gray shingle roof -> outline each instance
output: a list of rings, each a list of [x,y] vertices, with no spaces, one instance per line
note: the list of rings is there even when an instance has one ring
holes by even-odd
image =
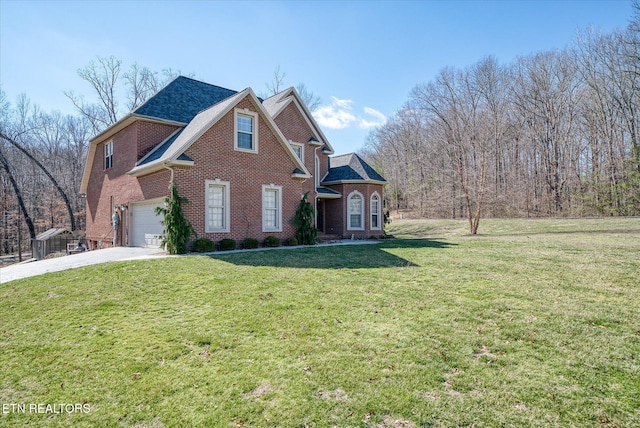
[[[344,181],[373,181],[386,182],[386,180],[361,158],[354,153],[344,155],[336,156],[330,158],[330,167],[327,175],[321,183],[330,183]]]
[[[183,76],[179,76],[142,105],[133,111],[134,114],[178,122],[184,123],[188,123],[200,112],[237,93],[238,92],[202,82],[189,78]]]
[[[36,236],[35,240],[46,240],[59,235],[72,235],[72,232],[64,228],[52,228]]]
[[[316,188],[316,192],[321,195],[328,195],[335,196],[339,196],[341,195],[340,192],[330,189],[321,187],[317,187],[319,188]]]

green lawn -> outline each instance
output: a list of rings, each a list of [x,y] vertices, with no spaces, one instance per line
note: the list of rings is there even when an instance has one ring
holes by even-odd
[[[0,405],[0,427],[27,424],[38,426],[180,427],[193,426],[276,426],[467,427],[526,426],[625,427],[640,426],[640,218],[579,220],[484,220],[478,236],[468,236],[465,221],[395,221],[388,230],[400,239],[373,245],[331,247],[183,257],[106,264],[0,284]],[[29,413],[29,404],[77,404],[87,404],[89,413]],[[26,413],[11,410],[10,404],[26,404]]]

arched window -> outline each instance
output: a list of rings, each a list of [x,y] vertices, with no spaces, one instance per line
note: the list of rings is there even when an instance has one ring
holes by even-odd
[[[380,197],[376,191],[371,195],[370,204],[370,228],[373,230],[381,230],[381,210]]]
[[[364,230],[364,203],[362,194],[358,191],[354,191],[349,195],[348,200],[348,207],[347,209],[348,213],[347,230]]]

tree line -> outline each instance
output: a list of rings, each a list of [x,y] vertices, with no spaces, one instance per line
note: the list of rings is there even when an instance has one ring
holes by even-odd
[[[471,233],[476,234],[481,217],[599,216],[640,214],[640,3],[635,1],[633,16],[627,28],[607,34],[583,30],[570,48],[521,56],[510,64],[502,65],[491,55],[465,68],[444,67],[432,81],[414,86],[407,102],[388,122],[371,133],[362,154],[385,175],[389,183],[385,190],[385,200],[392,210],[407,210],[420,217],[468,218]]]

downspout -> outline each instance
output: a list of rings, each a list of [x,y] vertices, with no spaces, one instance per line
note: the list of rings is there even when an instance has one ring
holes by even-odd
[[[171,173],[169,184],[169,189],[174,183],[174,170],[172,167],[168,166],[167,167],[167,163],[164,163],[163,166],[164,168],[169,170]]]
[[[314,213],[315,213],[314,217],[315,217],[314,221],[316,229],[318,229],[318,197],[317,186],[319,186],[319,179],[316,185],[316,174],[319,174],[319,171],[316,171],[316,167],[317,151],[320,147],[316,146],[314,149],[314,157],[313,161],[314,169],[314,205]]]

